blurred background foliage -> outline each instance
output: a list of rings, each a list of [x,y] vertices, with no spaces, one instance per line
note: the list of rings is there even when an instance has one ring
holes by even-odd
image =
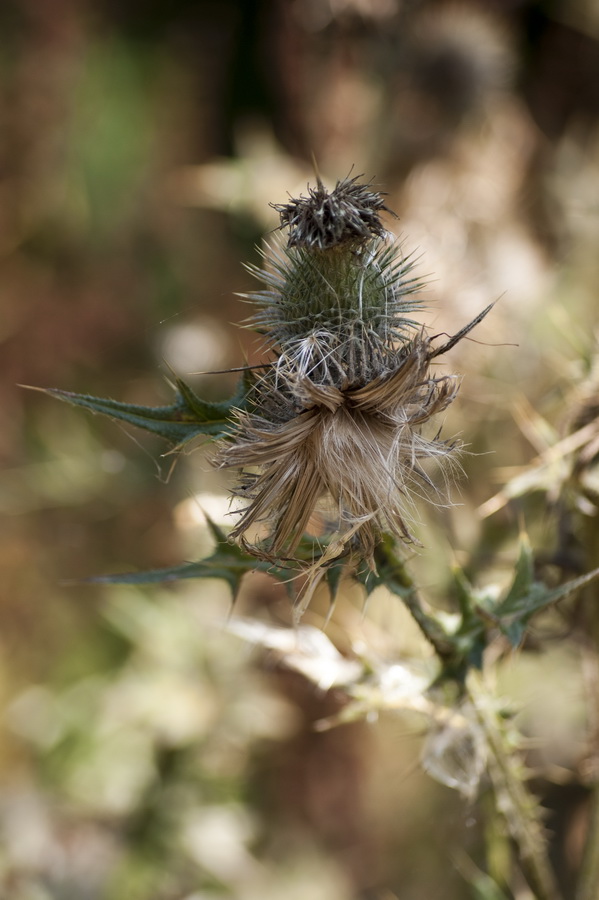
[[[528,529],[543,576],[555,582],[597,566],[597,289],[599,282],[599,9],[593,0],[254,0],[95,0],[7,0],[1,5],[0,96],[0,326],[1,692],[5,712],[0,751],[0,896],[16,900],[209,900],[220,897],[406,900],[498,897],[477,868],[502,847],[481,825],[481,807],[431,780],[418,766],[421,736],[411,719],[392,715],[315,732],[313,723],[338,713],[343,701],[223,630],[231,600],[223,583],[200,581],[159,589],[65,584],[95,574],[172,565],[211,550],[202,509],[225,524],[227,479],[210,467],[210,451],[203,447],[173,465],[158,442],[17,387],[54,387],[154,405],[169,402],[171,368],[212,400],[232,393],[234,376],[194,374],[260,360],[260,342],[238,326],[249,310],[234,293],[255,287],[240,263],[257,261],[256,244],[278,221],[268,204],[302,192],[313,175],[313,157],[329,185],[351,172],[373,177],[400,218],[390,222],[429,277],[426,321],[437,332],[454,332],[494,298],[501,300],[473,337],[454,350],[448,363],[465,377],[444,429],[469,444],[452,510],[423,511],[423,551],[411,561],[423,587],[438,606],[452,609],[448,572],[455,559],[478,584],[510,582],[519,527]],[[593,589],[541,620],[530,653],[517,654],[500,672],[501,688],[521,709],[521,729],[536,741],[537,790],[548,809],[554,861],[566,897],[579,864],[591,783],[596,774],[592,736],[597,690]],[[327,633],[343,652],[359,644],[386,661],[428,654],[398,601],[377,590],[365,610],[354,588],[341,596]],[[263,575],[245,582],[236,611],[280,624],[291,622],[286,592]],[[318,597],[305,621],[320,626],[327,611],[327,597]]]

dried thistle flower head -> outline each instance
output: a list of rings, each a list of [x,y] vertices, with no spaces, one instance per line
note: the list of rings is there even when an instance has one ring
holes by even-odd
[[[286,204],[270,204],[279,212],[281,227],[289,227],[288,247],[305,247],[309,249],[325,250],[348,241],[361,241],[385,234],[378,212],[386,209],[382,195],[369,189],[368,185],[358,183],[358,177],[351,179],[347,178],[337,183],[335,189],[329,193],[318,177],[316,188],[308,188],[309,196],[291,200]]]
[[[431,361],[463,337],[488,310],[439,349],[410,315],[421,305],[416,294],[422,283],[412,274],[413,263],[385,233],[378,214],[384,207],[382,196],[348,178],[329,193],[320,182],[307,196],[278,206],[282,226],[290,229],[288,245],[271,248],[269,269],[251,269],[266,287],[248,297],[259,307],[252,324],[265,335],[277,357],[254,387],[253,410],[238,412],[236,432],[221,447],[216,461],[223,467],[238,467],[244,473],[234,493],[248,501],[231,535],[251,553],[274,560],[293,557],[314,511],[325,504],[334,535],[319,564],[349,553],[374,568],[374,550],[385,529],[406,542],[416,541],[408,523],[413,516],[414,496],[434,486],[422,463],[449,457],[457,445],[422,434],[422,427],[451,403],[459,389],[457,376],[432,374]],[[268,538],[256,544],[249,537],[259,523],[267,527]]]

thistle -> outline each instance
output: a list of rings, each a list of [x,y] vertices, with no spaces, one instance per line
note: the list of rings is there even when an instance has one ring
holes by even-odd
[[[423,425],[450,405],[457,393],[460,379],[453,375],[433,375],[431,360],[451,347],[482,319],[490,307],[440,348],[411,316],[422,304],[417,294],[423,283],[413,274],[413,261],[385,231],[379,214],[386,209],[382,195],[347,177],[329,193],[319,179],[307,196],[274,206],[289,236],[266,251],[267,268],[249,268],[265,288],[248,296],[259,308],[250,323],[263,334],[275,358],[253,388],[252,407],[237,412],[235,429],[219,449],[217,465],[241,469],[242,475],[234,493],[247,502],[231,535],[251,554],[271,560],[292,559],[314,513],[318,510],[328,522],[333,535],[318,565],[348,554],[374,568],[374,551],[385,530],[404,542],[417,542],[410,525],[414,512],[414,496],[435,486],[424,466],[428,460],[442,461],[455,453],[458,444],[423,434]],[[266,527],[266,537],[258,541],[253,535]]]

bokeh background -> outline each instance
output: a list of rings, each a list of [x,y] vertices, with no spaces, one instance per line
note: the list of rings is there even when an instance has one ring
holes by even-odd
[[[576,402],[593,392],[599,277],[599,8],[593,0],[442,2],[427,0],[51,0],[5,0],[0,7],[0,511],[0,689],[5,718],[0,743],[0,896],[12,900],[195,900],[311,897],[315,900],[450,900],[477,895],[467,883],[485,857],[480,808],[421,772],[419,725],[392,714],[318,733],[312,723],[337,712],[343,702],[225,631],[231,598],[222,582],[195,581],[163,588],[108,587],[76,584],[90,575],[173,565],[211,550],[201,508],[225,523],[227,479],[210,467],[210,451],[201,447],[173,465],[159,442],[17,386],[55,387],[156,406],[169,401],[171,369],[212,400],[230,395],[236,376],[196,374],[260,360],[261,349],[251,332],[238,328],[250,309],[236,294],[254,286],[242,262],[258,262],[257,244],[278,222],[270,204],[304,192],[316,166],[329,186],[350,172],[375,181],[400,219],[387,219],[428,279],[425,320],[435,332],[454,332],[494,299],[500,301],[475,334],[452,351],[446,365],[464,374],[462,391],[444,426],[469,445],[454,492],[455,510],[422,511],[424,549],[412,562],[433,602],[448,607],[447,570],[455,559],[477,579],[509,581],[519,527],[526,525],[540,558],[565,560],[574,572],[598,562],[574,557],[573,541],[545,511],[549,477],[527,501],[487,502],[566,432]],[[552,763],[563,772],[577,770],[584,730],[579,654],[557,638],[542,654],[513,661],[505,680],[543,735],[551,708]],[[343,651],[359,640],[386,660],[427,653],[396,601],[377,591],[365,611],[359,591],[344,592],[327,633]],[[554,813],[555,859],[564,885],[577,867],[585,817],[586,785],[572,776],[539,788]],[[285,589],[261,575],[246,582],[235,612],[281,625],[291,622]],[[305,621],[321,626],[328,602],[319,597]]]

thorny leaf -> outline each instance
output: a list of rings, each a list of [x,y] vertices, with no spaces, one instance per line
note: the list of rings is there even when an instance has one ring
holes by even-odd
[[[192,578],[219,578],[225,580],[230,587],[235,601],[243,577],[250,571],[268,571],[272,573],[272,565],[249,556],[237,547],[225,541],[218,543],[213,553],[207,558],[192,562],[186,562],[170,567],[135,573],[122,573],[98,576],[86,579],[84,583],[97,584],[148,584],[163,583]]]
[[[549,588],[534,579],[533,553],[527,539],[522,537],[520,553],[511,587],[503,597],[495,599],[491,591],[481,592],[473,588],[460,570],[455,570],[454,577],[460,609],[459,617],[450,621],[434,614],[422,601],[405,566],[395,553],[392,539],[386,534],[375,553],[377,572],[357,572],[356,577],[364,586],[369,595],[378,585],[384,585],[403,600],[425,636],[430,641],[442,664],[440,679],[454,679],[462,683],[469,668],[480,669],[487,644],[489,628],[499,629],[515,648],[522,642],[528,624],[533,615],[549,607],[592,580],[599,575],[599,568],[589,573],[555,588]]]
[[[483,661],[483,654],[487,644],[487,637],[486,632],[488,625],[489,617],[484,613],[493,602],[487,591],[481,591],[472,586],[460,568],[454,566],[453,573],[454,592],[460,609],[459,620],[459,626],[453,631],[453,637],[464,668],[471,667],[481,670]]]
[[[528,540],[525,535],[522,535],[520,541],[520,551],[518,560],[514,572],[514,577],[510,588],[506,596],[501,602],[501,609],[505,612],[510,612],[513,606],[518,604],[520,598],[527,596],[537,588],[543,589],[543,586],[534,582],[534,562],[532,549]]]
[[[234,409],[246,408],[249,389],[248,377],[244,376],[240,381],[237,392],[229,400],[218,402],[203,401],[179,376],[175,379],[176,395],[173,403],[167,406],[148,407],[51,388],[41,390],[51,396],[69,403],[135,426],[158,435],[177,448],[197,437],[219,438],[230,434],[234,427],[231,418]]]
[[[534,562],[532,550],[526,536],[522,536],[519,556],[511,586],[503,597],[494,600],[490,595],[476,597],[475,589],[470,589],[463,575],[455,580],[463,594],[460,600],[462,615],[460,626],[453,635],[462,642],[462,652],[466,652],[468,661],[480,669],[480,662],[476,664],[476,658],[482,659],[482,652],[487,644],[486,632],[490,624],[500,629],[514,647],[519,646],[524,637],[527,626],[533,615],[548,608],[591,581],[599,575],[599,568],[552,589],[534,579]]]
[[[526,627],[533,615],[555,604],[576,590],[594,580],[599,574],[599,567],[589,573],[567,582],[553,589],[549,589],[539,582],[533,582],[527,591],[517,595],[509,595],[499,605],[496,611],[501,629],[514,647],[518,646],[524,638]]]
[[[534,579],[533,557],[529,542],[523,537],[512,584],[504,596],[496,599],[491,591],[481,592],[472,587],[460,569],[453,570],[461,614],[452,617],[437,615],[423,602],[404,564],[396,554],[394,542],[390,535],[385,535],[375,552],[376,572],[359,568],[351,576],[364,586],[367,597],[381,584],[401,598],[435,651],[442,665],[437,683],[450,679],[463,684],[468,670],[481,668],[490,630],[501,630],[514,648],[520,645],[531,617],[549,607],[599,576],[599,568],[555,588],[549,588]],[[294,595],[296,578],[302,575],[302,560],[315,563],[315,542],[306,536],[298,546],[297,558],[279,566],[268,559],[258,559],[227,540],[227,536],[210,518],[206,518],[217,548],[207,558],[170,567],[135,573],[120,573],[87,579],[85,583],[106,584],[148,584],[195,578],[222,578],[228,583],[235,601],[243,576],[252,571],[265,572],[284,584],[290,594]],[[344,562],[338,561],[327,567],[326,579],[333,607],[342,578],[348,571]]]
[[[295,564],[287,567],[274,565],[269,559],[260,560],[248,554],[241,548],[227,539],[227,534],[203,511],[209,529],[216,544],[215,549],[211,555],[201,560],[184,562],[175,566],[139,572],[110,574],[84,579],[83,584],[130,584],[134,585],[163,583],[196,578],[220,578],[225,580],[231,589],[234,602],[243,578],[249,572],[259,571],[267,573],[277,580],[285,584],[290,593],[293,593],[293,581],[302,572]],[[332,566],[330,586],[332,600],[342,575],[341,567]],[[304,557],[309,558],[314,555],[314,544],[309,538],[300,547]]]

